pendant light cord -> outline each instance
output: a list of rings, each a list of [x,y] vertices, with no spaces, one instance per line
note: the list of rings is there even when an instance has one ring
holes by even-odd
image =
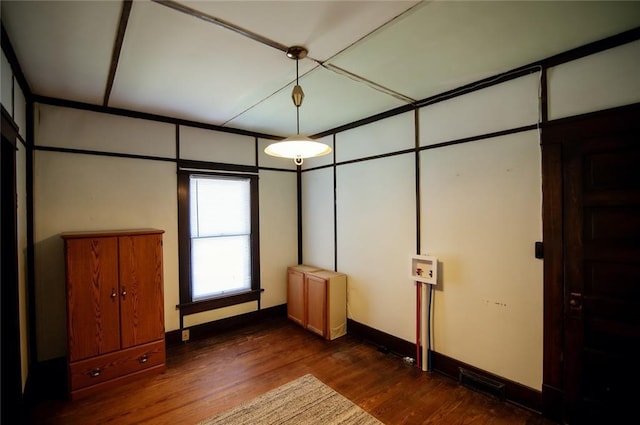
[[[298,135],[300,134],[299,127],[299,109],[300,105],[296,105],[296,116],[297,130],[296,130]],[[299,60],[300,59],[296,58],[296,86],[300,85],[299,84],[299,75],[298,64]]]

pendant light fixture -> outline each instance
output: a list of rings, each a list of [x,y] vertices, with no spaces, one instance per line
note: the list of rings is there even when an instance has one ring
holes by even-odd
[[[291,59],[296,59],[296,84],[293,89],[291,97],[296,108],[296,135],[288,137],[280,141],[271,144],[263,151],[267,154],[273,156],[293,159],[296,165],[300,166],[303,162],[304,158],[315,157],[325,155],[332,151],[331,147],[325,144],[316,141],[306,136],[300,135],[299,114],[299,109],[302,103],[304,96],[303,88],[299,85],[298,64],[298,60],[306,57],[308,52],[307,49],[301,46],[292,46],[287,51],[287,56]]]

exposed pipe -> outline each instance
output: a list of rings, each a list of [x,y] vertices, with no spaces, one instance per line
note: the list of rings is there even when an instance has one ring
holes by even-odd
[[[421,368],[421,337],[422,329],[421,331],[422,311],[421,306],[422,302],[421,295],[422,289],[422,285],[420,281],[416,281],[416,342],[416,364],[418,368]]]

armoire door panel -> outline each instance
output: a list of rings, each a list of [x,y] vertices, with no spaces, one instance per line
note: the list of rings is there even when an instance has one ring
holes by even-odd
[[[117,238],[91,238],[66,240],[67,297],[68,319],[68,346],[70,362],[85,358],[114,351],[120,348],[119,311],[117,253],[118,249]]]
[[[122,348],[153,341],[163,338],[164,330],[163,303],[164,305],[163,290],[162,235],[146,235],[144,236],[123,236],[119,238],[120,280],[121,336]]]

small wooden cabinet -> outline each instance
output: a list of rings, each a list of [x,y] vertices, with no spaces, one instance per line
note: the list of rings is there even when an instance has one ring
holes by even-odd
[[[85,232],[63,233],[66,274],[68,373],[70,397],[76,399],[138,377],[165,371],[164,306],[163,281],[162,230],[143,229],[117,232]]]
[[[346,274],[325,270],[310,266],[300,265],[288,267],[287,302],[288,318],[307,329],[327,339],[331,340],[346,334],[346,297],[347,293],[346,286]]]

